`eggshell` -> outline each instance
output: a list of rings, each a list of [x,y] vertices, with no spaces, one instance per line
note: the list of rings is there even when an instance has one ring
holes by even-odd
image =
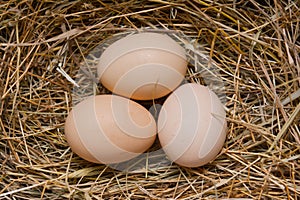
[[[225,141],[227,128],[226,115],[221,103],[216,94],[206,87],[195,83],[189,83],[181,86],[174,91],[166,100],[161,109],[158,120],[158,136],[163,149],[170,160],[180,165],[188,167],[197,167],[206,164],[214,159],[222,148]]]
[[[154,142],[156,135],[156,124],[154,119],[150,113],[145,108],[131,100],[115,95],[99,95],[95,96],[89,97],[75,106],[68,115],[65,125],[65,136],[72,150],[81,157],[89,161],[97,163],[109,164],[122,162],[128,160],[137,156],[148,149]]]
[[[112,92],[129,98],[140,100],[149,100],[162,97],[166,95],[178,87],[183,80],[187,69],[187,61],[184,48],[171,38],[165,34],[151,33],[140,33],[127,36],[117,41],[108,47],[103,53],[100,58],[97,66],[97,70],[101,83]]]

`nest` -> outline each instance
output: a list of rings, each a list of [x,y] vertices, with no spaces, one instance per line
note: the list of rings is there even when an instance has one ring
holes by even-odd
[[[0,10],[0,147],[0,199],[192,199],[224,199],[237,198],[260,199],[299,199],[300,193],[300,57],[299,27],[300,19],[300,0],[291,1],[275,0],[260,1],[228,0],[214,1],[210,0],[168,1],[155,0],[145,1],[132,0],[128,1],[22,1],[1,1]],[[186,168],[173,164],[157,168],[147,168],[132,172],[118,171],[108,166],[90,163],[73,154],[64,137],[64,121],[73,105],[73,89],[76,85],[76,76],[87,55],[102,42],[109,38],[126,31],[134,31],[143,29],[150,29],[166,32],[181,32],[203,47],[211,61],[217,67],[225,89],[225,105],[229,130],[225,145],[215,160],[202,167],[194,168]],[[198,72],[190,68],[186,74],[187,79],[202,82]],[[104,88],[98,88],[101,92],[106,92]]]

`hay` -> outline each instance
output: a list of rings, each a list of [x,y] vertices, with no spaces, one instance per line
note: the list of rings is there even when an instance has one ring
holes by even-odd
[[[217,1],[207,0],[171,1],[156,0],[146,1],[65,1],[23,1],[12,0],[0,2],[0,116],[0,164],[0,199],[179,199],[212,199],[235,198],[274,199],[299,199],[300,193],[300,103],[299,99],[300,51],[299,32],[300,14],[300,0],[278,0],[259,3],[253,0],[247,1],[227,0]],[[71,152],[64,138],[64,121],[72,106],[71,92],[74,85],[57,69],[58,63],[63,63],[61,69],[71,77],[75,76],[81,63],[90,50],[105,39],[123,31],[135,30],[140,28],[148,28],[181,31],[203,45],[220,70],[225,83],[227,100],[226,106],[229,128],[226,144],[216,160],[202,167],[191,169],[174,165],[153,170],[142,170],[136,173],[124,173],[103,165],[96,165],[83,160]],[[187,77],[197,79],[197,75],[191,70]]]

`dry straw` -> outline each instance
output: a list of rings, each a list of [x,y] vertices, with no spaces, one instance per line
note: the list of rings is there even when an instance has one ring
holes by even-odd
[[[300,14],[300,0],[268,0],[264,1],[224,0],[216,1],[208,0],[166,1],[162,0],[140,1],[135,0],[125,1],[65,1],[2,0],[0,4],[0,161],[0,199],[179,199],[226,199],[230,198],[271,199],[299,199],[300,193],[300,86],[300,45],[299,32]],[[134,30],[141,28],[164,29],[164,31],[180,31],[192,38],[198,43],[203,45],[220,70],[225,85],[227,99],[226,106],[229,128],[226,143],[222,151],[214,161],[202,167],[191,169],[173,165],[153,170],[141,170],[135,173],[123,173],[106,166],[93,164],[83,160],[71,152],[64,137],[64,121],[72,106],[71,93],[75,83],[71,83],[86,55],[103,40],[123,31]],[[199,77],[191,69],[187,77],[197,81]]]

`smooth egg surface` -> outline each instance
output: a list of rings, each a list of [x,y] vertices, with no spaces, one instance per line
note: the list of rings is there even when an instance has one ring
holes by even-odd
[[[65,134],[67,141],[73,152],[86,160],[97,163],[109,164],[123,162],[135,157],[147,150],[154,142],[156,135],[156,123],[153,117],[145,108],[133,101],[116,95],[98,95],[96,96],[88,97],[73,108],[66,119],[65,128]]]
[[[114,93],[130,98],[140,100],[149,100],[162,97],[168,94],[181,84],[184,78],[187,68],[187,59],[185,53],[185,49],[170,37],[164,34],[152,33],[140,33],[127,36],[117,41],[108,47],[103,53],[100,58],[97,66],[97,70],[101,83],[108,89]]]
[[[215,93],[207,87],[194,83],[187,83],[178,88],[167,98],[162,107],[158,119],[158,136],[163,149],[170,160],[180,165],[188,167],[197,167],[206,164],[214,159],[223,147],[225,141],[227,128],[226,118],[226,114],[221,102]]]

